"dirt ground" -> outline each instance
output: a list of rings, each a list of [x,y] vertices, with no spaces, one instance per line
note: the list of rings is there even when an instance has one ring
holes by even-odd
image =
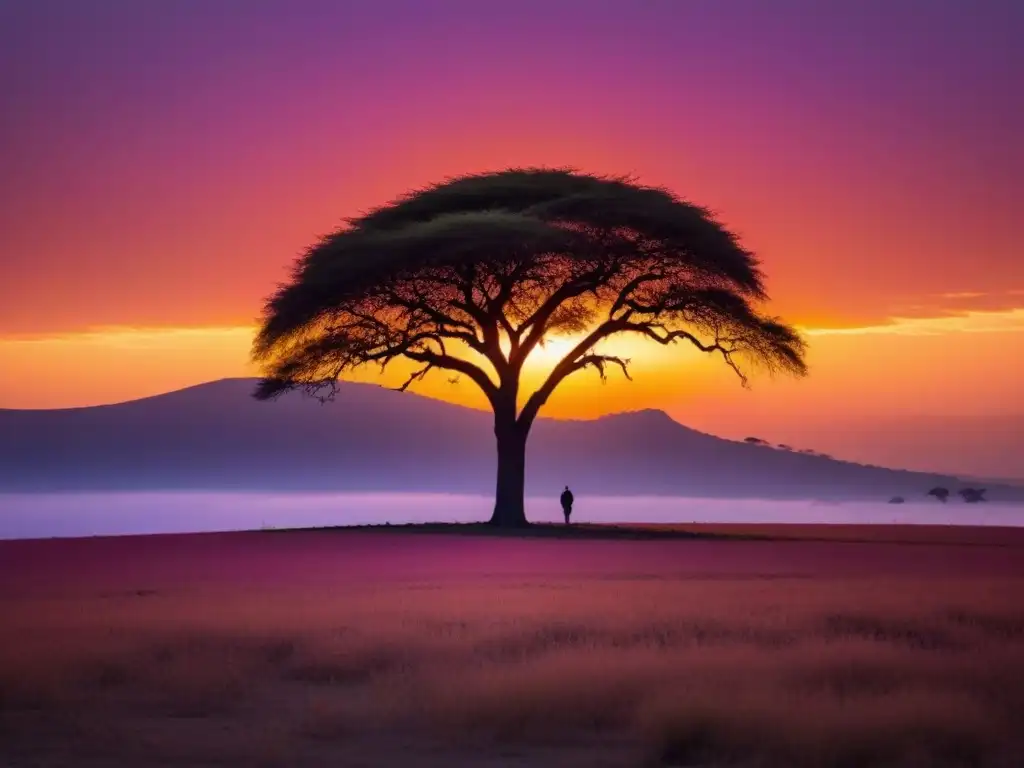
[[[0,766],[453,766],[863,766],[1020,766],[1024,760],[1024,530],[869,526],[717,526],[539,529],[522,536],[496,536],[473,526],[401,528],[0,541]]]

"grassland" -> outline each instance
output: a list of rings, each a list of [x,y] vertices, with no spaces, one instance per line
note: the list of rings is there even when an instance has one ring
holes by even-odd
[[[291,766],[408,765],[555,766],[721,765],[843,768],[861,766],[1020,766],[1024,755],[1024,532],[1011,530],[766,527],[703,527],[671,535],[618,539],[583,530],[568,537],[507,538],[398,530],[228,534],[0,543],[0,766],[77,766],[202,765]]]

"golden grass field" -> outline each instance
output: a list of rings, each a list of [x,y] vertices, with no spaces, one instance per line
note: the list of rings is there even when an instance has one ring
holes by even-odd
[[[1024,766],[1024,530],[702,526],[698,538],[619,540],[579,536],[514,538],[387,531],[282,532],[0,542],[0,766],[412,766],[788,766],[818,768],[873,766]]]

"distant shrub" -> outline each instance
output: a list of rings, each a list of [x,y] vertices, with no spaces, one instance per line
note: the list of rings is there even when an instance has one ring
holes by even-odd
[[[964,488],[958,492],[966,503],[973,503],[984,502],[988,500],[984,496],[986,489]]]

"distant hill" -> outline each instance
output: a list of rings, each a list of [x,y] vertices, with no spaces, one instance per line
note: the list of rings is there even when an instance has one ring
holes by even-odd
[[[250,398],[255,381],[233,378],[122,404],[63,410],[0,410],[0,492],[169,489],[493,492],[495,456],[491,418],[488,413],[366,384],[342,383],[335,401],[324,405],[295,393],[266,404]],[[529,446],[527,493],[551,495],[570,483],[579,493],[610,495],[670,495],[823,500],[921,498],[935,484],[957,489],[964,484],[952,477],[872,467],[723,439],[681,426],[661,411],[646,410],[582,421],[540,420],[534,427]],[[1024,501],[1024,489],[995,485],[987,491],[991,500]]]
[[[762,423],[745,429],[741,425],[731,424],[732,436],[738,438],[751,434],[800,447],[812,447],[853,460],[941,474],[953,474],[976,483],[1024,485],[1024,415],[1012,413],[990,414],[881,414],[869,420],[858,415],[835,413],[827,423],[819,418],[810,419],[805,423],[793,420],[781,420],[773,425],[762,422],[773,420],[766,414],[761,417]],[[692,424],[697,428],[708,427],[710,419],[706,414],[698,414],[703,421]]]

